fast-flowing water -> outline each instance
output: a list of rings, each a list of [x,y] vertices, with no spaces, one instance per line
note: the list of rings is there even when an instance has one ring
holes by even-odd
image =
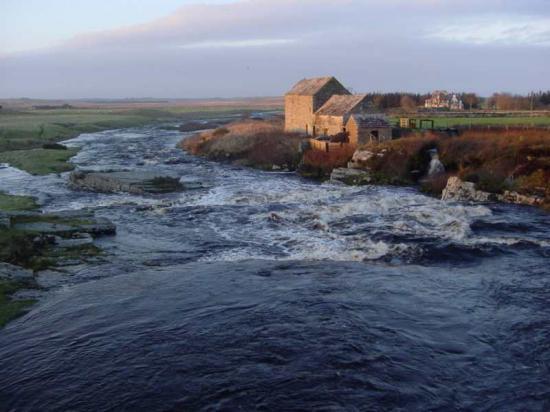
[[[178,171],[185,180],[204,182],[206,188],[159,196],[140,196],[72,191],[67,185],[67,176],[33,177],[11,168],[0,170],[0,190],[39,196],[46,210],[91,208],[118,226],[118,235],[97,241],[107,253],[101,260],[44,274],[39,280],[50,287],[30,313],[0,330],[0,410],[247,410],[550,410],[550,216],[536,209],[506,205],[469,205],[446,203],[406,188],[356,187],[314,183],[287,173],[268,173],[202,161],[175,148],[182,134],[151,127],[82,135],[68,144],[83,147],[74,160],[81,168],[98,170],[128,168]]]

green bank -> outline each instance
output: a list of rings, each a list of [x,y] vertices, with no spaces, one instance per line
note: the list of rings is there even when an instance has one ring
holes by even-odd
[[[271,109],[267,107],[240,107],[232,106],[190,107],[170,107],[159,109],[102,109],[88,108],[84,109],[20,110],[0,110],[0,163],[7,163],[33,174],[39,175],[64,172],[74,168],[68,160],[76,154],[75,150],[61,150],[55,147],[54,143],[73,138],[83,133],[90,133],[119,128],[136,127],[159,123],[204,119],[220,116],[240,115],[254,111]]]

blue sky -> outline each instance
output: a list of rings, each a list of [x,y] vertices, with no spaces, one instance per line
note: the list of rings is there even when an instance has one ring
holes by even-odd
[[[380,91],[402,91],[425,92],[435,89],[477,92],[485,96],[499,90],[520,93],[550,88],[550,6],[548,0],[228,0],[209,1],[188,0],[0,0],[0,97],[76,98],[81,97],[202,97],[267,96],[281,95],[295,82],[303,77],[334,75],[357,92]]]

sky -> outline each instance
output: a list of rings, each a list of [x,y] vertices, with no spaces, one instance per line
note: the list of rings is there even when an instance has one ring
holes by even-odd
[[[0,0],[0,98],[124,98],[139,97],[178,98],[272,96],[282,95],[297,81],[306,77],[334,75],[355,92],[390,91],[427,92],[431,90],[472,91],[486,96],[498,91],[521,93],[550,88],[550,0],[174,0]]]

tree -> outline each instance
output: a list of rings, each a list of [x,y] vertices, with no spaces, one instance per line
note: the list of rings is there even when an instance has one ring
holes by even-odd
[[[479,100],[478,96],[474,93],[467,93],[463,94],[462,99],[463,100],[465,104],[467,104],[469,110],[472,110],[472,108],[478,108],[479,104]]]
[[[417,107],[415,100],[410,96],[406,95],[405,95],[401,97],[400,103],[405,112],[415,112]]]

